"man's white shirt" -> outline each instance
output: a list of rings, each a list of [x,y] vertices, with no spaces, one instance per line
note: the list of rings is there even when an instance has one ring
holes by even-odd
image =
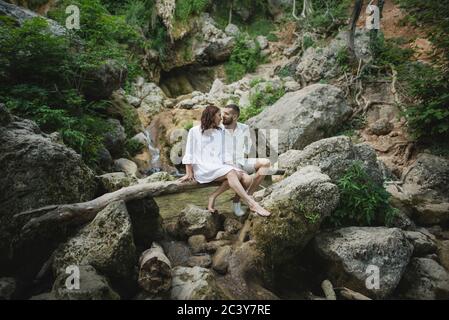
[[[226,129],[223,125],[222,127],[225,133],[225,159],[226,163],[236,164],[240,166],[245,166],[245,158],[250,154],[252,146],[252,140],[249,126],[245,124],[241,123],[237,123],[235,130]]]

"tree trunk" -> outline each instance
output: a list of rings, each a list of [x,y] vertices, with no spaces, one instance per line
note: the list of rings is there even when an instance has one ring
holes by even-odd
[[[139,261],[139,275],[138,280],[139,286],[147,292],[153,294],[163,293],[168,291],[170,289],[172,280],[171,275],[171,263],[164,253],[162,247],[156,243],[153,243],[151,248],[143,252]]]
[[[305,18],[313,13],[312,0],[304,0],[303,5],[303,9],[301,15],[304,19]]]
[[[350,58],[354,61],[356,57],[355,53],[354,42],[355,33],[356,27],[357,22],[360,16],[363,5],[363,0],[356,0],[352,14],[350,24],[350,28],[348,36],[348,51]]]

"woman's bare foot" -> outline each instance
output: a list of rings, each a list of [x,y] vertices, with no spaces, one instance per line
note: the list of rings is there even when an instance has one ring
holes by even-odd
[[[216,197],[212,195],[210,197],[209,195],[208,204],[208,208],[207,208],[210,213],[214,213],[219,212],[214,208],[215,204],[215,201]]]

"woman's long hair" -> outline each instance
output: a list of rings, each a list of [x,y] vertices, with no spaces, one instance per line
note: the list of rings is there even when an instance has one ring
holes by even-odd
[[[215,125],[214,120],[215,116],[220,110],[219,108],[213,105],[208,105],[202,113],[201,120],[201,127],[202,133],[207,130],[212,128],[216,129],[220,128],[219,127]]]

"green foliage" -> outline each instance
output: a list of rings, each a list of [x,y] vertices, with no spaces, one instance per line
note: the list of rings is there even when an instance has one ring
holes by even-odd
[[[204,11],[207,7],[209,5],[209,1],[207,0],[176,0],[175,16],[176,20],[181,21],[187,21],[190,16],[193,15],[198,15]]]
[[[278,100],[285,94],[285,90],[283,87],[275,88],[271,85],[267,85],[263,90],[255,93],[250,96],[250,105],[247,107],[242,109],[240,116],[239,121],[244,122],[248,120],[248,119],[257,115],[267,106],[274,104]],[[258,84],[256,83],[254,86]]]
[[[254,72],[258,64],[263,62],[260,51],[260,47],[256,40],[253,47],[247,43],[251,40],[247,36],[243,35],[239,35],[236,40],[235,46],[228,62],[225,67],[228,82],[233,82],[238,80],[242,78],[245,74],[250,72]]]
[[[351,67],[351,62],[347,48],[343,47],[337,53],[336,58],[336,62],[342,71],[349,71],[349,70]]]
[[[189,131],[193,126],[193,121],[190,121],[184,125],[184,129],[187,131]]]
[[[354,163],[347,171],[337,182],[340,192],[340,202],[338,207],[334,213],[329,217],[327,223],[335,227],[355,225],[370,225],[383,219],[385,224],[389,225],[392,221],[395,215],[395,211],[389,203],[389,193],[385,190],[383,186],[376,184],[366,172],[360,163]]]
[[[313,47],[315,43],[314,43],[313,39],[309,36],[307,36],[307,35],[303,37],[303,51],[307,50],[309,47]]]
[[[125,151],[128,155],[129,157],[133,157],[138,154],[142,152],[142,149],[146,148],[145,147],[145,145],[138,141],[134,139],[128,139],[125,144]]]
[[[328,34],[337,31],[339,26],[346,25],[346,21],[349,16],[350,11],[349,9],[353,2],[350,0],[312,0],[313,11],[312,15],[300,22],[303,28],[321,33]],[[303,1],[297,0],[298,16],[302,9]]]

